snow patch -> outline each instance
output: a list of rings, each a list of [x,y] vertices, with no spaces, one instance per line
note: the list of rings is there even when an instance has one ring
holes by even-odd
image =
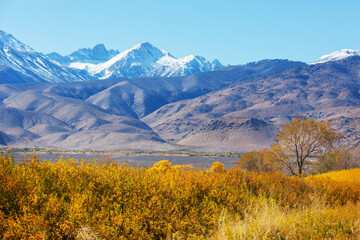
[[[355,56],[360,56],[360,50],[344,49],[342,50],[336,51],[327,55],[325,55],[321,57],[317,60],[314,62],[309,64],[316,64],[323,63],[331,61],[336,61],[344,59],[348,57]]]
[[[75,62],[73,63],[71,63],[69,67],[72,68],[78,69],[81,70],[88,70],[94,67],[95,66],[97,65],[95,64],[89,63]]]

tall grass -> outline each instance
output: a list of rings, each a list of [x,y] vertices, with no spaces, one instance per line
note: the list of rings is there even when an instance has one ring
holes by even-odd
[[[218,231],[212,237],[212,239],[232,240],[239,239],[292,239],[296,240],[301,239],[360,239],[360,204],[350,204],[339,206],[330,206],[319,200],[315,200],[311,205],[292,209],[285,209],[276,204],[275,202],[268,199],[261,199],[253,204],[249,205],[243,218],[239,219],[223,214],[220,219]]]

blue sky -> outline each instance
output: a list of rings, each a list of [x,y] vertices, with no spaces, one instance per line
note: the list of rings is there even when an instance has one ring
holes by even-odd
[[[203,56],[209,59],[217,58],[225,64],[240,64],[270,58],[282,58],[310,62],[325,54],[345,48],[360,49],[360,0],[254,0],[250,1],[232,0],[215,1],[211,0],[185,0],[181,1],[157,0],[134,0],[130,1],[112,0],[12,0],[0,0],[0,29],[13,35],[36,50],[46,53],[54,51],[64,54],[68,54],[82,47],[92,47],[98,43],[104,43],[107,47],[122,51],[140,42],[146,41],[179,57],[194,54]]]

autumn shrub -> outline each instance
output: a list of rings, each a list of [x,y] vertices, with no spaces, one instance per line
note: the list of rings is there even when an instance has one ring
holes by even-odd
[[[223,163],[216,161],[216,163],[215,161],[211,167],[210,166],[209,172],[218,173],[222,173],[226,172],[226,169]]]
[[[159,171],[165,171],[171,168],[172,163],[167,160],[162,160],[154,164],[153,168],[152,169]]]
[[[171,167],[174,169],[184,171],[196,171],[196,168],[193,166],[189,164],[185,164],[187,165],[175,165]]]
[[[231,169],[227,171],[220,162],[215,164],[213,170],[196,170],[189,166],[183,168],[172,166],[169,161],[161,161],[150,168],[134,168],[124,164],[107,161],[98,164],[96,160],[89,161],[60,158],[57,162],[41,161],[35,156],[25,158],[22,163],[15,164],[11,158],[0,156],[0,239],[75,239],[81,236],[94,236],[104,239],[209,239],[219,230],[219,221],[224,212],[229,219],[247,219],[251,214],[255,216],[254,206],[264,201],[273,204],[280,212],[297,211],[309,205],[316,199],[336,210],[350,205],[358,206],[359,198],[359,186],[354,183],[335,182],[329,179],[290,177],[275,172],[269,173],[259,173],[245,172],[239,169]],[[321,227],[321,222],[315,222]]]
[[[236,168],[240,168],[248,171],[259,172],[257,173],[264,172],[278,171],[281,169],[278,161],[274,161],[273,157],[271,156],[273,155],[270,149],[262,149],[264,150],[246,152],[237,160],[237,164],[235,166]]]
[[[357,161],[355,156],[354,156],[350,150],[342,148],[341,148],[326,153],[319,156],[319,157],[314,165],[313,170],[314,173],[324,173],[332,171],[348,170],[354,168],[358,167],[360,166]]]

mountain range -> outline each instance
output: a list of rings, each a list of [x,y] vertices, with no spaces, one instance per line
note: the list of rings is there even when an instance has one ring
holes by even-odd
[[[228,125],[230,119],[234,119],[234,124],[240,119],[245,119],[250,117],[263,120],[270,123],[269,127],[273,130],[273,125],[278,126],[290,120],[297,115],[310,116],[318,119],[334,121],[335,127],[344,133],[347,143],[360,144],[360,134],[359,129],[355,123],[360,120],[360,57],[351,57],[338,61],[333,61],[321,64],[309,65],[299,65],[281,72],[262,77],[254,78],[249,81],[238,81],[223,89],[217,90],[190,100],[185,100],[165,105],[142,119],[146,123],[161,137],[171,139],[182,144],[194,146],[210,146],[209,141],[203,139],[211,139],[218,135],[218,139],[210,147],[220,146],[234,131],[230,128],[226,128],[222,135],[215,131],[212,135],[207,132],[212,138],[200,138],[197,128],[204,124],[208,125],[209,120],[226,119]],[[187,129],[179,128],[179,126],[192,126]],[[267,136],[259,137],[259,141],[267,138]],[[273,139],[273,135],[269,139],[268,146]],[[229,145],[225,144],[225,148]]]
[[[181,77],[168,78],[164,77],[153,77],[125,79],[121,78],[105,80],[83,81],[68,83],[38,83],[4,84],[0,85],[0,131],[16,138],[16,146],[57,147],[82,149],[86,148],[97,149],[173,149],[177,147],[170,144],[151,129],[142,119],[162,107],[172,103],[197,97],[225,87],[237,81],[246,81],[248,78],[266,76],[303,63],[279,60],[254,63],[242,66],[227,67],[216,71]]]
[[[191,55],[186,57],[177,59],[167,52],[159,49],[148,43],[141,43],[121,53],[116,50],[107,50],[103,44],[99,44],[92,48],[83,48],[76,51],[67,56],[63,56],[55,52],[46,55],[36,51],[19,41],[11,35],[0,30],[0,64],[7,74],[0,73],[3,77],[0,83],[13,82],[14,78],[18,82],[66,82],[124,77],[128,78],[158,76],[184,76],[196,73],[215,70],[224,67],[217,59],[211,62],[202,57]]]
[[[163,50],[158,49],[148,42],[144,42],[136,45],[133,47],[120,53],[113,50],[107,51],[103,45],[98,45],[91,49],[81,49],[68,56],[61,58],[62,56],[56,53],[48,54],[48,57],[61,63],[65,63],[71,68],[86,71],[89,75],[98,79],[104,79],[120,77],[132,78],[137,77],[146,77],[159,76],[166,77],[185,76],[201,72],[212,71],[224,67],[217,59],[211,62],[200,56],[196,56],[192,55],[178,59],[173,56],[169,53]],[[99,61],[99,59],[105,60],[107,61]]]
[[[311,64],[286,60],[264,60],[243,65],[225,67],[217,61],[210,62],[200,56],[190,56],[178,59],[146,42],[137,45],[123,52],[106,49],[104,45],[100,44],[91,49],[83,48],[67,56],[53,53],[47,55],[37,52],[8,34],[0,31],[0,145],[31,147],[53,147],[75,149],[157,149],[164,150],[186,148],[214,151],[246,151],[270,146],[280,125],[298,115],[310,116],[322,120],[331,120],[333,125],[345,135],[343,144],[352,146],[360,144],[360,57],[358,51],[342,50],[323,57]]]

